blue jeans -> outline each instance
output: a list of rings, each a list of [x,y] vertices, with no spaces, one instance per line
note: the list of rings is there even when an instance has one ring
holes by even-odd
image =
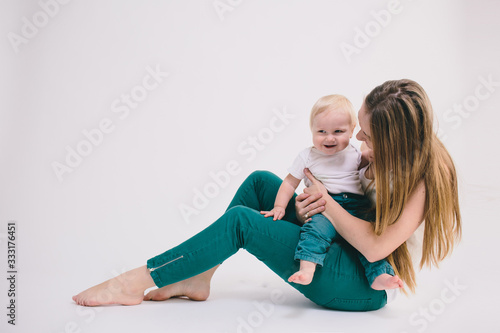
[[[302,226],[300,238],[295,253],[295,260],[304,260],[315,263],[320,266],[323,266],[324,261],[331,243],[336,239],[341,239],[330,221],[323,214],[317,214],[312,217],[310,221]],[[369,199],[360,195],[349,193],[332,194],[331,197],[352,215],[369,220],[373,219],[367,210],[370,205]],[[364,256],[357,252],[360,260],[364,268],[369,285],[371,285],[376,277],[382,274],[386,273],[394,276],[394,271],[391,265],[384,259],[371,263]]]
[[[301,224],[296,217],[294,204],[295,196],[289,202],[283,220],[273,221],[272,217],[265,218],[259,211],[271,210],[282,180],[270,172],[256,171],[245,180],[238,190],[225,213],[213,223],[189,239],[163,253],[148,260],[147,266],[156,285],[162,287],[197,275],[218,265],[234,254],[240,249],[244,249],[266,265],[287,283],[289,276],[298,270],[299,264],[294,258],[295,249],[300,237]],[[365,277],[363,268],[353,247],[344,241],[331,244],[322,268],[317,269],[312,283],[308,285],[289,284],[315,303],[330,309],[353,311],[364,311],[380,309],[387,303],[387,292],[370,288]]]

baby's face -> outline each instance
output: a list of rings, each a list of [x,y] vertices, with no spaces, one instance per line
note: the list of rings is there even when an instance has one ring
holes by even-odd
[[[349,116],[341,112],[330,111],[326,111],[314,117],[312,124],[313,145],[317,149],[325,154],[332,155],[345,149],[349,145],[349,141],[353,134],[353,130]]]

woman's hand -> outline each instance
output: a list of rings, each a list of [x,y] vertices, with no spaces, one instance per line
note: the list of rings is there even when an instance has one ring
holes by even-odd
[[[311,181],[312,185],[304,189],[304,193],[311,194],[313,195],[319,193],[322,195],[320,196],[326,195],[324,196],[328,195],[328,192],[323,184],[313,176],[311,172],[307,168],[303,170],[307,178]]]
[[[319,213],[323,212],[325,208],[326,201],[321,197],[328,194],[324,185],[320,182],[312,175],[308,169],[304,169],[306,176],[310,179],[313,184],[309,188],[304,189],[304,193],[301,194],[296,197],[295,207],[296,209],[296,215],[299,221],[306,223],[310,221],[312,216]]]

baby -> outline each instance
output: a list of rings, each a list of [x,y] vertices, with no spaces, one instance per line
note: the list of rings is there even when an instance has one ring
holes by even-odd
[[[310,117],[310,127],[312,132],[313,146],[302,151],[289,169],[289,173],[284,180],[278,192],[273,209],[263,213],[266,217],[273,216],[275,220],[281,219],[285,213],[285,209],[303,178],[306,186],[311,186],[310,182],[303,172],[304,168],[308,168],[314,176],[324,184],[332,198],[351,214],[363,219],[370,219],[367,214],[371,206],[371,202],[364,194],[359,175],[360,166],[366,165],[368,161],[350,142],[356,123],[356,115],[352,105],[346,97],[339,95],[331,95],[320,98],[313,106]],[[306,221],[301,230],[300,239],[295,252],[295,259],[300,261],[300,270],[289,277],[288,281],[295,283],[306,285],[311,283],[317,265],[322,266],[328,249],[334,238],[338,235],[331,222],[323,214],[316,214]],[[369,284],[374,289],[380,290],[398,288],[403,286],[402,281],[394,274],[394,270],[386,260],[382,260],[371,263],[359,253],[360,260],[364,267]]]

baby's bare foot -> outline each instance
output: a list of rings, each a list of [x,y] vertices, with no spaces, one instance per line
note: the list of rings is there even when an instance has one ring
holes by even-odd
[[[316,263],[304,260],[300,260],[300,270],[289,277],[288,282],[291,282],[304,285],[307,285],[311,283],[316,269]]]
[[[403,282],[398,276],[394,276],[387,274],[382,274],[375,278],[375,279],[371,286],[372,289],[379,290],[384,290],[401,288],[404,286]]]
[[[114,304],[129,305],[141,304],[144,296],[144,290],[154,285],[154,283],[148,273],[145,266],[127,272],[122,274],[121,275],[90,288],[73,297],[73,299],[77,304],[85,306],[94,306]]]
[[[289,277],[288,282],[291,282],[304,285],[307,285],[311,283],[314,275],[314,270],[313,272],[300,270]]]

